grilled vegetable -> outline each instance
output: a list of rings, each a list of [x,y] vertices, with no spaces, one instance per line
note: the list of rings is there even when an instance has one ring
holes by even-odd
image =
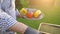
[[[35,18],[40,17],[38,16],[42,13],[41,12],[40,10],[36,10],[38,11],[34,12],[34,14],[33,14]]]

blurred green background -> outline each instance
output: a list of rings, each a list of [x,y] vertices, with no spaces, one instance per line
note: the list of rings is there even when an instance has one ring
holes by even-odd
[[[17,18],[17,20],[27,25],[36,29],[38,29],[39,24],[42,22],[50,23],[55,24],[59,24],[60,26],[60,0],[20,0],[18,1],[16,0],[16,9],[17,7],[20,11],[21,8],[31,8],[40,9],[44,15],[44,18],[40,20],[28,20],[21,18]]]

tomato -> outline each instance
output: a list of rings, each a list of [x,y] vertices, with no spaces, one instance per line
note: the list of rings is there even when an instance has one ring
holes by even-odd
[[[29,18],[32,18],[33,17],[33,13],[28,13],[25,15]]]

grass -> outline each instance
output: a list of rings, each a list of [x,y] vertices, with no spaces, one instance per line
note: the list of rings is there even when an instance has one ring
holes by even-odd
[[[44,18],[40,20],[29,20],[21,18],[17,18],[17,20],[27,25],[36,29],[38,29],[39,24],[42,22],[50,23],[55,24],[59,24],[60,26],[60,9],[59,8],[55,8],[57,9],[49,10],[48,10],[44,12],[43,10]]]
[[[55,24],[59,24],[60,26],[60,9],[58,8],[52,10],[48,10],[48,12],[44,12],[43,10],[44,18],[40,20],[29,20],[21,18],[17,18],[18,21],[23,23],[33,28],[38,29],[40,23],[43,22]]]
[[[33,28],[38,29],[40,23],[43,22],[55,24],[59,24],[60,26],[60,6],[59,6],[49,9],[40,8],[40,9],[44,15],[44,18],[40,20],[29,20],[21,18],[17,18],[18,21],[23,23]]]

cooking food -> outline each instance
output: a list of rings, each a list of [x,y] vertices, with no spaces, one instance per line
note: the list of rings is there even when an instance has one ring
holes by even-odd
[[[26,19],[38,20],[43,18],[42,12],[40,10],[28,8],[23,8],[20,10],[20,14]]]
[[[24,8],[23,7],[20,11],[21,15],[23,15],[23,16],[27,14],[27,10]]]
[[[28,12],[26,15],[27,18],[32,18],[33,16],[33,12]]]
[[[42,11],[38,10],[34,12],[34,17],[37,18],[40,16],[41,12]]]

